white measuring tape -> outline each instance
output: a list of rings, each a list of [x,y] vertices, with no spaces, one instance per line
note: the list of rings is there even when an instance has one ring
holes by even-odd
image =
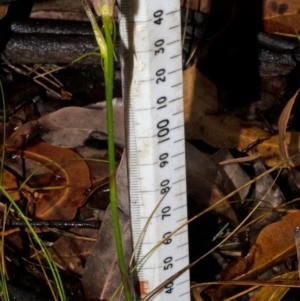
[[[142,0],[136,1],[120,0],[119,4],[120,12],[120,34],[123,45],[121,51],[123,86],[123,94],[127,119],[126,127],[129,176],[129,185],[133,242],[135,246],[146,223],[158,203],[164,198],[152,217],[146,232],[135,253],[135,262],[139,262],[156,244],[187,220],[185,152],[184,122],[183,113],[183,95],[180,3],[179,0]],[[161,283],[189,264],[188,242],[188,231],[186,225],[156,249],[137,269],[137,280],[138,294],[143,297],[154,289]],[[173,300],[190,300],[190,291],[189,272],[186,272],[165,286],[152,300]]]

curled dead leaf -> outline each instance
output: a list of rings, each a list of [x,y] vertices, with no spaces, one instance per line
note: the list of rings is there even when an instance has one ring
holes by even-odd
[[[284,160],[287,160],[289,157],[289,149],[293,141],[291,141],[288,145],[285,143],[286,135],[286,130],[291,112],[293,106],[295,102],[299,92],[299,89],[295,94],[288,102],[282,112],[279,118],[278,124],[279,136],[279,146],[280,152]],[[295,151],[297,152],[299,148],[297,147],[299,144],[298,140],[293,139],[296,143],[296,147]],[[294,165],[294,164],[292,160],[288,162],[289,167]],[[295,137],[295,134],[297,135],[297,133],[292,135]],[[296,153],[290,153],[293,155]]]
[[[294,233],[295,228],[300,225],[300,211],[297,211],[286,216],[283,220],[266,226],[260,233],[255,243],[250,250],[247,256],[241,258],[226,268],[222,275],[222,280],[238,280],[253,279],[271,267],[274,266],[284,259],[295,254],[296,251]],[[236,287],[233,285],[231,286],[221,286],[210,291],[210,294],[215,301],[221,301]]]
[[[74,218],[78,208],[82,205],[86,198],[85,194],[87,189],[91,187],[91,183],[89,175],[89,170],[87,165],[81,157],[70,149],[62,148],[48,144],[44,142],[39,142],[35,143],[29,144],[22,149],[11,148],[7,144],[6,152],[14,156],[19,156],[23,158],[32,160],[42,165],[46,165],[46,168],[52,175],[47,177],[48,182],[47,183],[42,179],[42,187],[48,186],[49,187],[57,186],[64,187],[59,189],[41,190],[38,194],[35,204],[35,218],[49,220],[49,219],[70,220]],[[38,180],[35,180],[35,184],[38,185]],[[37,189],[39,186],[35,186]]]

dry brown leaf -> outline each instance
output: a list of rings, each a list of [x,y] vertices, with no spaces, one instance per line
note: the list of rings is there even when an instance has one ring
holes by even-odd
[[[121,282],[120,269],[119,269],[115,245],[115,241],[112,222],[110,205],[108,206],[97,240],[85,266],[82,278],[82,283],[85,293],[85,297],[89,300],[109,300]],[[132,242],[130,224],[130,218],[119,211],[119,218],[122,234],[123,248],[127,264],[129,262],[132,252]]]
[[[263,4],[263,24],[265,32],[272,33],[276,32],[278,33],[295,34],[295,29],[300,30],[300,20],[299,16],[300,8],[300,2],[297,0],[285,0],[281,1],[273,0],[264,0],[262,6]]]
[[[272,167],[284,161],[285,161],[283,157],[279,148],[279,135],[275,135],[268,139],[263,141],[261,144],[257,145],[256,150],[261,156],[265,164]],[[285,138],[284,142],[288,150],[289,155],[292,156],[298,153],[300,148],[300,132],[288,132],[285,134]],[[293,160],[293,164],[297,167],[300,163],[300,158],[296,156]]]
[[[250,225],[250,232],[249,237],[250,245],[253,245],[261,229],[270,224],[280,219],[280,213],[276,212],[271,212],[271,209],[279,206],[286,201],[284,196],[280,188],[274,181],[273,177],[269,173],[262,178],[256,181],[255,186],[255,194],[254,199],[258,201],[263,200],[259,205],[259,207],[263,207],[265,209],[269,208],[269,212],[257,210],[251,215],[251,220],[256,220],[257,223]],[[256,178],[266,172],[266,168],[261,160],[256,160],[253,164]],[[257,219],[261,217],[263,219],[257,220]]]
[[[183,77],[184,85],[184,103],[186,131],[186,138],[189,139],[196,140],[201,139],[211,146],[219,148],[233,148],[244,149],[251,143],[259,139],[265,139],[271,136],[268,133],[256,127],[250,125],[234,116],[222,114],[216,115],[211,115],[217,113],[219,108],[217,98],[217,91],[216,86],[197,69],[196,65],[193,65],[192,67],[184,71]]]
[[[49,250],[51,254],[53,259],[59,266],[64,269],[82,275],[85,263],[95,243],[94,241],[89,241],[74,237],[70,236],[61,236],[52,246]],[[85,237],[92,238],[96,239],[100,229],[81,229],[75,228],[70,230],[71,233]]]
[[[241,151],[246,148],[252,143],[260,139],[262,142],[256,146],[256,150],[260,155],[265,164],[272,167],[284,161],[279,148],[279,135],[272,136],[268,133],[254,126],[252,126],[236,117],[228,114],[215,114],[218,112],[217,91],[215,85],[204,76],[201,73],[195,65],[184,71],[183,79],[184,81],[184,101],[186,132],[186,138],[193,140],[202,140],[213,147],[220,148],[236,148]],[[296,132],[292,133],[289,132],[285,134],[285,142],[288,148],[289,154],[293,155],[297,153],[300,147],[300,133]],[[294,160],[295,165],[300,165],[300,160]]]
[[[251,155],[244,157],[234,158],[226,160],[220,162],[219,165],[225,165],[239,163],[244,163],[253,161],[261,157],[260,156],[259,154],[253,154],[255,155]]]
[[[17,131],[12,134],[7,143],[9,143],[12,147],[17,148],[24,144],[28,138],[38,135],[45,141],[54,145],[72,148],[84,145],[92,132],[96,131],[100,133],[107,133],[106,113],[106,109],[91,109],[76,107],[67,107],[43,116],[39,120],[29,122],[20,127]],[[114,119],[115,139],[115,143],[121,146],[125,146],[124,121],[123,107],[114,107]]]
[[[279,136],[279,148],[282,156],[285,161],[289,158],[289,151],[287,146],[285,142],[286,130],[288,123],[290,117],[291,111],[296,100],[299,92],[299,89],[295,94],[288,102],[282,112],[279,118],[278,124]],[[294,166],[293,161],[289,161],[287,165]]]
[[[87,164],[90,170],[90,176],[92,183],[98,183],[100,179],[108,179],[109,175],[108,167],[108,163],[107,156],[108,158],[108,153],[107,149],[101,148],[95,147],[95,145],[87,145],[79,147],[78,147],[73,150],[81,156],[82,157],[87,158],[91,158],[97,159],[97,161],[89,161],[91,160],[86,161]]]
[[[247,174],[241,167],[239,164],[234,164],[232,161],[232,164],[228,165],[221,166],[220,163],[225,160],[228,161],[234,160],[230,152],[226,149],[221,149],[212,156],[211,155],[210,160],[216,165],[217,169],[221,172],[222,176],[222,181],[224,182],[219,183],[217,182],[216,184],[223,188],[226,194],[231,192],[242,186],[250,180],[249,176]],[[240,190],[233,196],[234,200],[244,200],[249,192],[250,187],[248,186]]]
[[[43,142],[37,142],[25,146],[24,149],[16,149],[8,143],[6,146],[6,152],[13,155],[32,160],[41,164],[50,164],[45,168],[52,174],[46,178],[48,182],[45,184],[45,179],[41,179],[42,187],[49,186],[61,186],[66,188],[41,191],[39,192],[35,206],[35,212],[34,216],[39,219],[47,219],[70,220],[74,218],[78,208],[82,205],[86,198],[85,194],[87,189],[91,187],[91,182],[89,176],[89,170],[86,163],[81,158],[78,154],[69,149],[57,147]],[[35,178],[35,185],[39,184],[38,180]],[[39,186],[35,186],[34,188],[40,187]]]
[[[127,157],[126,150],[124,150],[121,161],[118,167],[117,172],[116,178],[117,184],[118,205],[122,212],[129,216],[130,216],[130,204],[128,190],[129,192],[128,184],[127,163]]]
[[[294,255],[296,251],[294,233],[294,229],[300,225],[300,211],[298,211],[290,214],[280,221],[266,226],[260,233],[255,243],[250,250],[247,256],[239,259],[238,261],[228,266],[224,272],[221,280],[238,280],[253,279],[271,267],[277,264],[287,257]],[[210,295],[214,298],[215,301],[220,301],[224,299],[227,294],[235,288],[234,286],[221,286],[218,288],[210,291]]]
[[[245,259],[248,263],[248,268],[241,275],[237,275],[234,279],[247,279],[252,278],[266,270],[268,268],[275,265],[283,259],[295,253],[295,247],[294,228],[300,225],[300,211],[292,213],[279,222],[273,223],[265,227],[260,233],[254,246],[250,249],[249,254]],[[228,280],[231,278],[226,277],[226,272],[223,277]]]
[[[3,171],[3,176],[2,185],[3,187],[15,201],[18,201],[20,198],[20,193],[18,193],[19,185],[20,187],[19,182],[15,176],[5,169]],[[28,186],[24,186],[25,189]]]
[[[30,16],[33,18],[46,19],[58,19],[69,20],[84,21],[88,21],[87,17],[82,5],[81,0],[63,0],[65,1],[57,0],[52,0],[50,1],[35,1],[35,2],[32,8]]]
[[[4,18],[6,16],[9,6],[9,4],[0,4],[0,20]]]
[[[188,197],[194,200],[202,206],[208,207],[214,204],[219,200],[225,195],[221,189],[216,183],[223,182],[222,175],[217,169],[215,165],[202,153],[192,145],[186,141],[186,154],[187,162],[186,160],[187,176],[187,189]],[[237,226],[238,224],[238,220],[234,211],[230,206],[229,202],[225,201],[220,205],[214,208],[213,212],[223,220],[229,221],[232,225]]]
[[[52,19],[56,20],[60,19],[65,20],[84,21],[88,21],[88,19],[82,4],[82,0],[63,0],[65,1],[57,0],[50,0],[46,1],[35,1],[31,11],[30,18],[48,19]],[[117,9],[115,8],[114,14],[114,18],[117,19]]]
[[[264,287],[248,301],[280,301],[283,297],[288,291],[290,287]],[[293,272],[286,273],[273,278],[272,280],[296,280],[298,277],[298,271],[291,271]]]

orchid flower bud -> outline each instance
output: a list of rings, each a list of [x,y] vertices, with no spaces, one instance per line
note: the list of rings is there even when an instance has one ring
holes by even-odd
[[[93,6],[97,15],[100,16],[107,16],[111,17],[113,16],[114,8],[114,0],[92,0]]]
[[[104,58],[107,57],[107,46],[104,38],[102,33],[100,29],[93,13],[89,5],[88,4],[87,0],[82,0],[83,5],[87,15],[90,21],[95,35],[96,41],[99,47],[101,56]]]

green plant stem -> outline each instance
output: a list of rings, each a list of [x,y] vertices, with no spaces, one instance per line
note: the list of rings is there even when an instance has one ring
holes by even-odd
[[[105,85],[106,99],[107,121],[108,143],[109,172],[110,200],[114,233],[119,266],[121,274],[125,297],[126,301],[132,301],[132,296],[130,290],[129,279],[125,261],[122,243],[121,231],[119,221],[118,206],[117,199],[116,182],[115,159],[114,134],[113,111],[113,106],[112,102],[113,94],[114,65],[114,59],[113,55],[114,51],[110,30],[112,27],[112,21],[110,16],[102,16],[102,19],[104,30],[107,47],[107,55],[104,59],[104,69]]]

